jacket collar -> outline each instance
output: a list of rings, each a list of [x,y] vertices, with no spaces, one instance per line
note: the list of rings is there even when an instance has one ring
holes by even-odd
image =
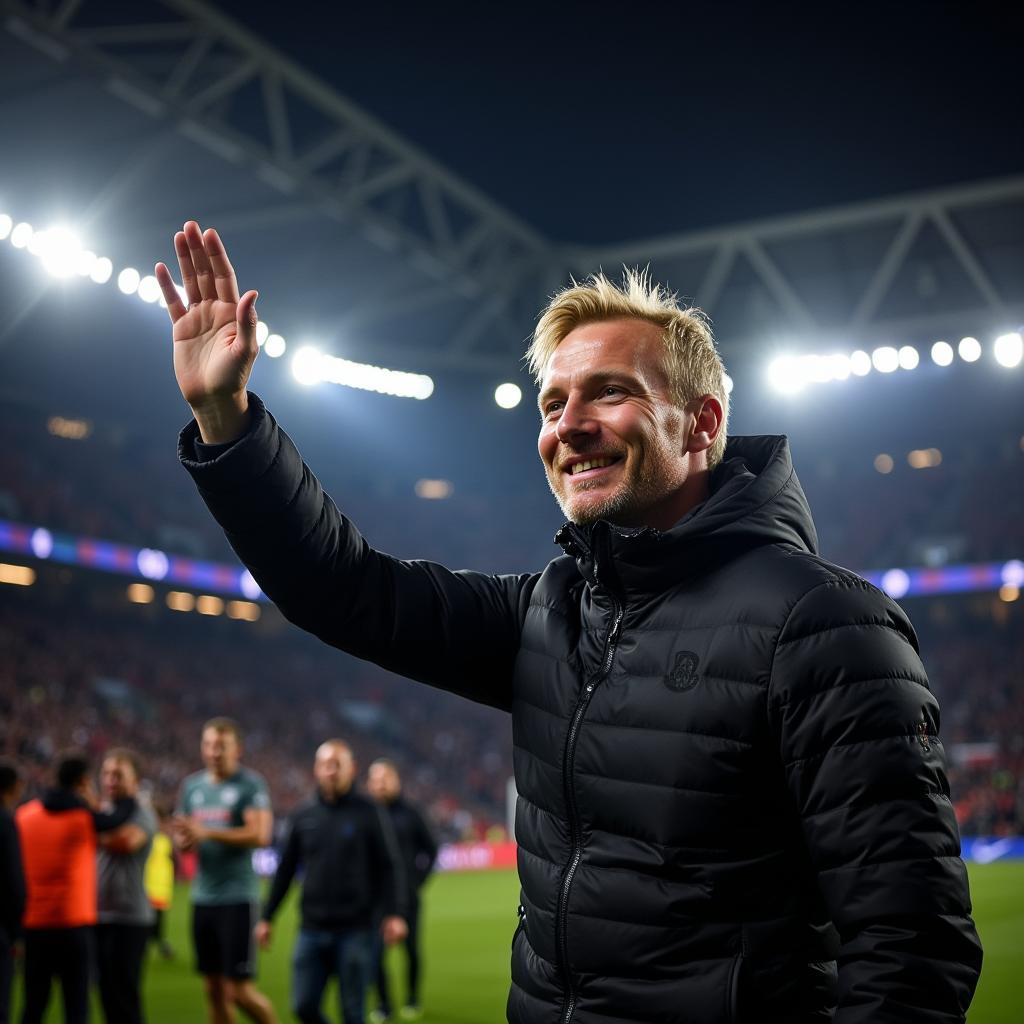
[[[581,573],[592,587],[611,589],[625,599],[658,592],[688,576],[704,572],[752,548],[773,543],[816,554],[817,539],[810,510],[793,467],[787,439],[782,436],[734,437],[729,440],[722,463],[711,473],[709,497],[686,514],[667,532],[648,527],[626,528],[601,520],[587,526],[565,523],[554,539],[576,562]]]

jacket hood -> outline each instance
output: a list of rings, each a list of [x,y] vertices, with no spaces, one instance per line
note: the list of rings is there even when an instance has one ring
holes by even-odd
[[[667,532],[648,527],[624,528],[602,520],[584,527],[566,522],[554,539],[576,560],[581,572],[593,585],[600,582],[602,560],[613,563],[621,587],[627,591],[663,586],[662,576],[677,580],[689,570],[702,572],[717,563],[757,546],[777,544],[817,554],[817,538],[809,506],[793,467],[786,436],[736,436],[729,439],[722,462],[711,472],[709,497],[686,514]]]

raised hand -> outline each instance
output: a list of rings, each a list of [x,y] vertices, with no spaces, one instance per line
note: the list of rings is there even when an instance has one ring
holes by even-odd
[[[173,238],[188,305],[184,304],[164,263],[157,263],[155,269],[173,327],[173,363],[178,385],[196,417],[203,440],[210,443],[232,440],[244,432],[247,416],[246,387],[257,352],[255,302],[259,293],[249,290],[240,299],[236,277],[221,239],[213,228],[203,232],[195,221],[189,221]]]

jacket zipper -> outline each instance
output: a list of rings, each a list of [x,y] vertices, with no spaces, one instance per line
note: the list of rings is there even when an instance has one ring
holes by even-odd
[[[559,943],[566,994],[566,1003],[561,1019],[562,1024],[569,1024],[575,1009],[577,995],[569,964],[567,931],[568,901],[575,872],[582,858],[582,832],[579,821],[572,781],[572,770],[576,744],[582,721],[596,686],[608,676],[613,661],[620,628],[624,615],[624,606],[612,595],[614,613],[611,627],[606,637],[604,653],[599,671],[592,676],[578,699],[567,737],[563,762],[563,785],[573,844],[572,856],[566,866],[560,890],[557,922]],[[595,558],[594,573],[596,583],[598,566]]]

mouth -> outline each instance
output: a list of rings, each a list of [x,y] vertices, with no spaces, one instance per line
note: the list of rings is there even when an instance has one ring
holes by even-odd
[[[623,460],[620,455],[612,456],[594,456],[574,458],[563,463],[562,471],[574,481],[589,481],[600,477],[610,472],[613,467]]]

